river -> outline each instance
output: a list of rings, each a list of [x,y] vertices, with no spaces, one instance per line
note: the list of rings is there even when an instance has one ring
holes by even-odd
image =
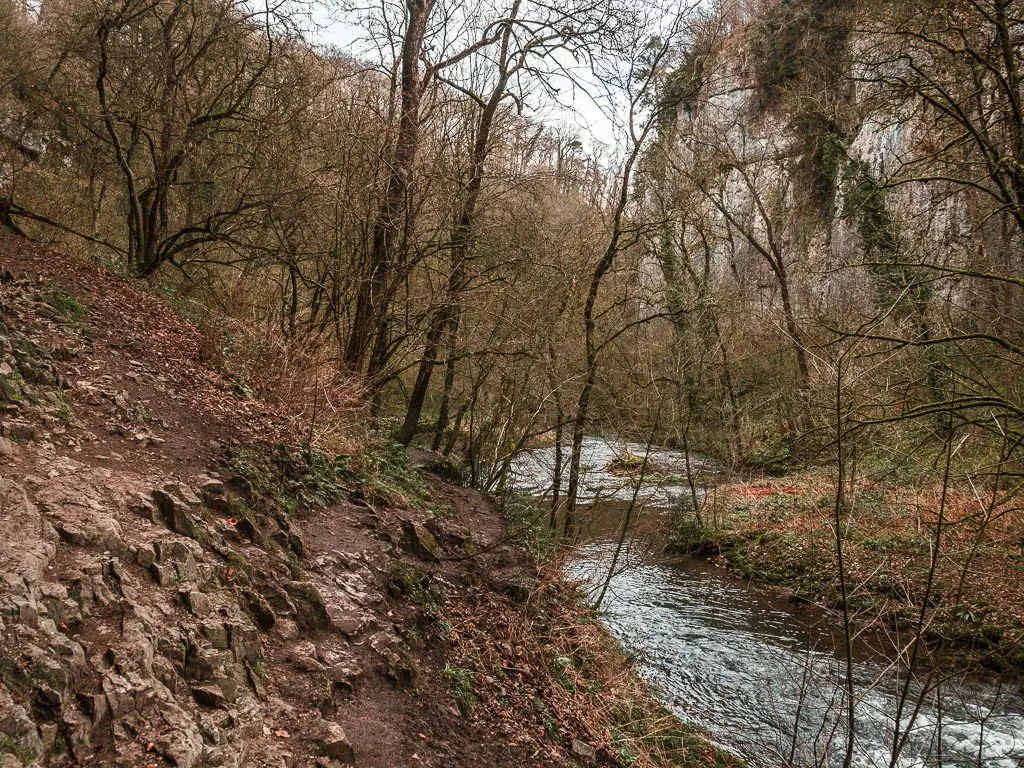
[[[758,766],[842,765],[845,743],[842,644],[833,614],[785,601],[770,589],[750,585],[703,558],[667,559],[659,553],[659,522],[686,489],[670,480],[665,486],[643,489],[637,511],[638,525],[627,541],[600,608],[603,621],[666,703],[683,720],[705,729],[716,743]],[[1024,765],[1024,702],[1020,685],[951,676],[936,690],[921,697],[920,707],[906,706],[902,725],[910,731],[894,765],[905,767],[933,765],[1020,768]],[[634,491],[628,482],[603,471],[611,459],[626,452],[643,457],[645,447],[587,437],[584,447],[583,497],[593,503],[586,514],[586,537],[566,566],[569,573],[596,596],[608,576],[624,510]],[[891,766],[897,701],[904,680],[902,670],[877,653],[856,653],[854,668],[856,725],[853,762],[857,767]],[[512,472],[518,486],[538,494],[551,485],[553,449],[543,448],[518,456]],[[677,452],[658,450],[649,459],[665,474],[680,474],[686,458]],[[712,463],[694,457],[692,465],[713,473]],[[914,680],[911,699],[917,701],[921,686]]]

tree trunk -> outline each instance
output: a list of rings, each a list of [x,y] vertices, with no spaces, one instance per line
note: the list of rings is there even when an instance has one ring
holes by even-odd
[[[468,283],[465,266],[474,231],[476,211],[482,185],[486,161],[490,151],[489,138],[498,107],[505,97],[510,73],[508,66],[508,48],[511,32],[510,24],[503,33],[499,63],[500,75],[481,113],[470,161],[469,179],[463,198],[458,222],[450,241],[452,265],[447,287],[447,301],[434,311],[423,359],[420,362],[416,380],[403,424],[396,438],[399,443],[408,446],[415,434],[415,429],[422,411],[442,336],[447,334],[454,344],[461,318],[461,308],[458,297]],[[519,6],[517,2],[511,14],[514,19]]]
[[[793,343],[797,365],[798,381],[798,389],[803,393],[809,390],[809,368],[800,330],[795,317],[791,302],[787,274],[779,258],[779,268],[776,272],[778,277],[784,316],[787,332],[790,336]]]
[[[426,27],[435,0],[407,0],[408,22],[401,55],[401,113],[386,191],[374,224],[373,239],[368,268],[359,286],[353,323],[344,356],[345,363],[352,370],[363,371],[368,353],[385,330],[384,323],[403,221],[407,214],[411,176],[419,143],[420,107],[422,92],[419,63]]]
[[[404,421],[395,438],[398,443],[408,446],[414,438],[434,367],[436,363],[444,328],[438,324],[436,317],[428,333],[425,351],[419,365],[417,376],[410,397]]]
[[[572,445],[567,493],[565,528],[566,539],[574,539],[577,533],[575,515],[578,500],[582,444],[589,415],[589,408],[597,373],[598,349],[595,338],[595,307],[603,278],[611,268],[619,251],[623,217],[629,200],[629,187],[632,170],[642,146],[642,138],[636,141],[624,167],[620,193],[614,210],[612,230],[607,248],[594,270],[584,309],[585,350],[587,367],[583,387],[578,398],[573,426]]]
[[[557,529],[557,519],[561,498],[561,477],[563,470],[563,438],[564,434],[563,415],[563,410],[560,396],[556,390],[555,396],[556,408],[556,427],[554,449],[554,467],[553,471],[552,500],[550,510],[549,529],[553,534]]]
[[[432,445],[432,450],[438,450],[442,443],[448,422],[448,414],[450,406],[452,389],[454,384],[455,362],[454,349],[449,349],[446,367],[445,381],[440,404],[434,439]],[[457,431],[459,429],[462,410],[460,409],[453,431]],[[446,453],[450,452],[452,444],[449,440],[449,446],[446,450]]]

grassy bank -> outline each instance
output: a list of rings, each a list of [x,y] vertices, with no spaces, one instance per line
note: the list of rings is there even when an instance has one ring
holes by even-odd
[[[933,661],[1024,673],[1024,517],[1011,503],[994,509],[969,488],[951,488],[944,501],[939,483],[921,483],[919,487],[866,480],[858,483],[839,513],[849,597],[857,627],[900,631],[898,643],[905,643],[919,626],[928,640]],[[701,526],[686,515],[677,528],[677,549],[722,554],[730,566],[747,577],[785,587],[798,596],[835,608],[841,604],[836,538],[835,481],[822,470],[776,478],[722,485],[709,494]],[[940,507],[943,521],[938,537]]]

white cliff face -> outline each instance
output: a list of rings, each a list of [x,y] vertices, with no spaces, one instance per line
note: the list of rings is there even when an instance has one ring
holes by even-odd
[[[766,256],[778,259],[785,271],[796,312],[803,317],[848,312],[854,305],[866,313],[876,311],[871,270],[850,268],[881,257],[869,254],[862,237],[861,210],[847,196],[858,183],[890,184],[884,193],[885,215],[890,216],[901,259],[907,262],[936,261],[945,265],[959,265],[977,251],[976,215],[959,189],[938,183],[895,183],[904,177],[928,175],[929,167],[915,163],[934,139],[934,126],[922,120],[917,106],[879,98],[879,86],[868,82],[872,74],[867,64],[859,64],[848,94],[821,94],[822,104],[844,100],[842,113],[856,116],[856,123],[834,139],[837,158],[811,158],[812,149],[794,126],[793,116],[778,105],[761,105],[761,97],[750,83],[736,45],[726,45],[726,53],[708,62],[701,95],[678,119],[667,182],[684,190],[685,210],[679,211],[680,227],[691,250],[711,249],[715,280],[757,289],[767,307],[779,306],[779,277]],[[816,211],[808,205],[806,184],[797,168],[809,162],[833,163],[831,196]],[[871,40],[851,40],[852,50],[870,50]]]
[[[38,160],[46,150],[46,136],[40,131],[31,129],[26,123],[17,105],[0,99],[0,193],[7,192],[13,182],[16,169],[20,166]]]

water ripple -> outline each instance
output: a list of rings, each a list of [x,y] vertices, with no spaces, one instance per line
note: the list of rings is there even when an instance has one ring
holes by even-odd
[[[792,754],[794,765],[841,765],[841,745],[845,745],[839,682],[843,670],[832,634],[821,626],[808,626],[796,609],[787,609],[765,592],[750,589],[710,567],[635,563],[614,577],[602,606],[603,620],[625,648],[637,656],[640,671],[656,685],[667,703],[683,718],[707,729],[719,743],[759,765],[780,765]],[[973,681],[949,682],[943,686],[941,730],[934,697],[928,696],[911,729],[911,735],[896,765],[905,768],[936,764],[941,749],[943,766],[1024,767],[1024,706],[1018,693]],[[890,766],[898,680],[873,661],[856,662],[857,713],[855,763],[860,768]],[[569,575],[597,587],[604,581],[613,548],[605,542],[581,547]]]

